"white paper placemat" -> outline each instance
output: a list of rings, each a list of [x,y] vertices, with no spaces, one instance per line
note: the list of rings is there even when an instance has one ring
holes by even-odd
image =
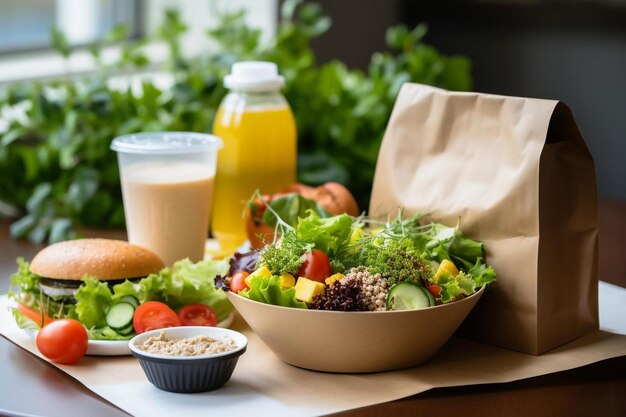
[[[132,415],[154,417],[180,415],[266,416],[310,416],[327,414],[399,399],[437,387],[442,387],[507,382],[575,368],[605,359],[626,355],[626,324],[623,318],[626,313],[626,289],[601,282],[600,287],[600,315],[602,328],[623,334],[619,335],[601,331],[593,333],[540,356],[533,356],[456,338],[452,339],[437,356],[423,365],[406,370],[374,374],[348,375],[320,373],[295,368],[278,360],[239,317],[232,327],[246,334],[249,339],[248,351],[241,358],[231,380],[223,388],[213,392],[198,394],[175,394],[158,390],[147,381],[137,361],[132,357],[85,357],[73,366],[54,365],[82,383],[89,389]],[[7,310],[7,299],[4,295],[0,300],[0,333],[20,346],[39,356],[33,340],[17,327]]]

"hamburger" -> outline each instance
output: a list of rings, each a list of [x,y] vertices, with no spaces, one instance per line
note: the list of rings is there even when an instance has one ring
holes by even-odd
[[[22,260],[17,260],[20,266],[19,270],[12,278],[13,284],[19,286],[18,291],[11,296],[20,304],[49,317],[73,317],[76,301],[75,295],[79,288],[84,285],[84,278],[89,277],[101,282],[105,282],[110,287],[128,280],[136,281],[159,271],[165,267],[163,261],[154,253],[148,249],[119,240],[101,239],[80,239],[52,244],[41,251],[34,257],[30,265]]]
[[[76,301],[74,297],[75,292],[83,283],[82,278],[87,275],[102,281],[106,281],[111,287],[126,280],[137,280],[143,278],[152,273],[157,273],[165,266],[162,260],[154,253],[148,249],[119,240],[99,239],[80,239],[53,244],[45,248],[34,257],[30,265],[30,271],[39,277],[39,287],[42,293],[56,302],[60,302],[74,304]]]
[[[150,250],[123,241],[102,239],[83,239],[53,244],[45,248],[35,256],[31,263],[18,259],[19,270],[11,277],[12,286],[8,297],[16,304],[12,311],[19,327],[32,328],[33,324],[40,327],[53,319],[62,318],[76,319],[86,327],[90,339],[109,340],[125,340],[133,336],[134,328],[135,310],[150,301],[157,301],[162,311],[176,315],[184,306],[202,304],[213,310],[218,322],[229,318],[234,308],[221,290],[217,290],[214,285],[214,276],[224,274],[228,269],[228,261],[205,260],[195,263],[187,259],[178,260],[172,267],[166,267],[161,259]],[[159,326],[166,317],[161,315],[147,317],[142,319],[156,321]]]

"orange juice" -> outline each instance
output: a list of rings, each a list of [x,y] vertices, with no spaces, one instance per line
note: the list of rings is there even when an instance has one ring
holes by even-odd
[[[244,94],[232,92],[225,100],[217,113],[213,127],[213,133],[224,141],[224,147],[219,155],[213,203],[212,232],[219,242],[223,251],[232,252],[247,239],[243,218],[244,205],[257,188],[264,194],[275,193],[296,181],[296,129],[293,114],[281,94],[255,93]]]

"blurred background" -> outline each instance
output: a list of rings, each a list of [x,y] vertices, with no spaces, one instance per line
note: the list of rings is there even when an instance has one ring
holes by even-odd
[[[392,0],[388,1],[366,0],[320,0],[335,22],[328,32],[312,44],[321,61],[340,58],[350,66],[365,67],[373,51],[384,49],[384,32],[389,25],[403,23],[413,26],[421,22],[428,23],[429,30],[425,40],[444,54],[465,54],[472,62],[473,91],[499,94],[562,100],[570,106],[578,125],[595,159],[600,197],[626,200],[626,100],[626,0],[467,0],[461,1],[439,0]]]
[[[278,63],[287,80],[285,93],[296,114],[299,137],[299,179],[314,184],[334,179],[347,184],[366,208],[378,146],[399,86],[406,81],[421,82],[449,89],[564,100],[569,105],[595,159],[600,199],[613,208],[609,214],[623,223],[623,206],[612,204],[626,201],[626,26],[626,0],[468,0],[464,1],[370,0],[319,0],[315,2],[264,0],[7,0],[0,1],[0,215],[13,219],[11,234],[38,242],[72,237],[76,226],[121,227],[124,222],[115,156],[107,148],[115,135],[143,130],[183,130],[210,131],[213,114],[225,92],[220,81],[233,62],[243,59],[267,59]]]

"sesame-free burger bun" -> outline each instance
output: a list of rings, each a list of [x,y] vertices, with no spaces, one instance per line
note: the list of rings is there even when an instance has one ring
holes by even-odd
[[[148,249],[119,240],[99,239],[81,239],[61,242],[46,247],[35,256],[30,265],[30,271],[42,277],[69,280],[79,280],[87,274],[104,281],[143,277],[161,270],[165,266],[162,260],[154,253]]]

